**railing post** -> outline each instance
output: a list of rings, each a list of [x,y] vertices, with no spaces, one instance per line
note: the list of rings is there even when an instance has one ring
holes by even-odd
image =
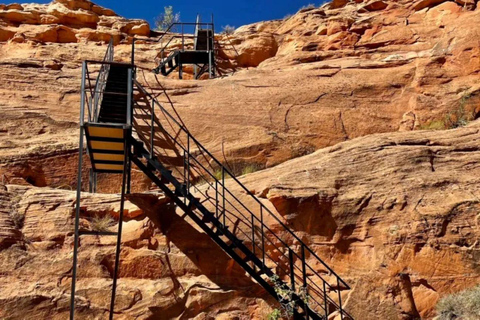
[[[343,320],[343,312],[342,303],[341,292],[340,287],[339,278],[337,275],[337,286],[339,302],[340,319]]]
[[[155,101],[156,100],[152,99],[151,108],[151,126],[150,131],[151,129],[150,137],[151,141],[150,146],[150,156],[153,160],[154,154],[154,119],[155,115],[154,113]],[[148,102],[148,99],[147,100]]]
[[[289,248],[289,259],[290,269],[291,287],[292,291],[296,292],[295,291],[295,280],[294,263],[294,257],[293,252],[291,248]]]
[[[128,71],[128,78],[127,97],[127,125],[131,126],[132,124],[132,80],[133,82],[132,75],[132,68],[129,68]]]
[[[223,225],[226,226],[226,220],[225,216],[226,214],[226,210],[225,206],[226,204],[225,193],[225,169],[222,165],[222,194],[223,204],[222,208],[223,220]]]
[[[254,256],[256,256],[255,251],[256,251],[255,238],[255,223],[254,216],[255,215],[251,214],[251,224],[252,232],[251,230],[252,236],[252,252]],[[252,263],[254,271],[255,271],[255,264],[252,260]]]
[[[131,58],[131,62],[132,66],[135,65],[135,36],[132,41],[132,47]]]
[[[190,184],[190,147],[190,135],[191,134],[187,133],[187,182],[186,180],[187,186],[186,184],[187,191],[187,195],[189,194]]]
[[[216,209],[215,214],[215,215],[218,220],[219,215],[218,204],[219,204],[218,197],[218,181],[219,180],[215,179],[215,211]]]
[[[187,168],[187,152],[188,151],[184,150],[184,154],[183,158],[184,160],[183,177],[186,184]],[[185,195],[184,198],[184,205],[186,205],[187,199]],[[183,187],[181,188],[183,189]],[[183,190],[182,191],[183,194]]]
[[[323,288],[324,302],[325,318],[326,319],[328,319],[328,310],[327,299],[326,284],[325,280],[321,280],[323,281]]]
[[[307,287],[307,282],[306,265],[305,248],[305,246],[302,242],[301,248],[302,266],[302,275],[303,285],[306,290]]]
[[[265,268],[265,248],[264,231],[263,213],[263,206],[260,206],[260,210],[261,228],[261,234],[262,252],[262,259],[263,265]]]

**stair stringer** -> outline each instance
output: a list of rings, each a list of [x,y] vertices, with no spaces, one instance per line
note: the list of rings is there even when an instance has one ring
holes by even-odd
[[[176,195],[185,191],[184,186],[171,173],[171,171],[165,168],[154,158],[152,159],[147,151],[143,147],[130,157],[132,162],[143,172],[187,215],[228,255],[235,261],[258,283],[271,295],[280,303],[280,299],[274,287],[261,277],[262,273],[270,277],[274,275],[273,271],[266,267],[261,260],[257,257],[232,233],[196,198],[190,193],[182,195],[188,200],[188,204]],[[296,307],[294,311],[295,319],[304,319],[325,320],[325,318],[319,315],[308,306],[304,302],[296,293],[292,297]],[[235,243],[236,247],[251,258],[246,260],[240,256],[213,230],[207,226],[204,220],[212,222],[215,228],[220,231],[230,240]],[[160,172],[161,176],[175,187],[175,193],[159,178],[140,160],[139,155],[147,160],[148,164]],[[289,289],[290,287],[278,278],[276,286],[283,289]],[[203,214],[204,218],[200,218],[193,212],[192,208],[196,208]],[[251,261],[259,268],[258,272],[247,263]],[[139,149],[139,142],[134,139],[131,143]],[[299,307],[304,310],[302,314],[297,311]],[[308,315],[305,319],[304,315]]]

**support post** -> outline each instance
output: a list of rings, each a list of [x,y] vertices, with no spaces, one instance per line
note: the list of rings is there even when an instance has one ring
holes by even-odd
[[[338,291],[339,305],[340,319],[342,320],[344,319],[343,314],[342,301],[341,292],[340,288],[339,277],[337,277],[337,289]]]
[[[131,62],[132,66],[135,65],[135,38],[133,38],[132,43],[131,58]]]
[[[264,237],[265,239],[264,230],[263,213],[263,206],[260,206],[260,216],[261,222],[260,220],[261,226],[261,233],[262,251],[262,259],[263,265],[265,268],[265,244]]]
[[[133,80],[132,76],[133,72],[133,68],[129,68],[131,69],[128,69],[128,75],[127,94],[127,125],[131,127],[132,123],[132,106],[133,94],[132,96],[133,88]]]
[[[323,282],[323,287],[324,303],[325,319],[328,319],[328,307],[327,300],[326,283],[324,279]]]
[[[289,256],[290,272],[291,284],[291,288],[294,292],[295,290],[295,279],[294,262],[294,256],[293,252],[291,248],[289,248]]]
[[[121,197],[119,217],[116,249],[114,270],[112,292],[111,298],[110,309],[109,320],[113,319],[116,292],[119,263],[121,245],[122,227],[124,206],[126,186],[127,169],[128,165],[127,164],[130,160],[129,151],[130,153],[129,143],[127,139],[124,150],[125,154],[124,169],[122,177],[122,182]]]
[[[77,266],[79,239],[79,226],[80,204],[81,196],[82,174],[83,151],[84,129],[84,118],[85,96],[85,83],[86,63],[85,60],[82,64],[81,98],[80,117],[80,127],[79,150],[79,160],[77,178],[76,210],[75,211],[75,227],[74,242],[73,265],[72,273],[71,296],[70,316],[70,320],[74,320],[75,306],[75,294],[76,286]]]
[[[181,59],[181,51],[178,55],[178,59],[179,75],[179,79],[183,79],[183,65]]]
[[[226,203],[225,194],[225,169],[222,165],[222,191],[223,205],[222,209],[223,217],[223,224],[226,228],[226,216],[225,218],[226,213],[226,209],[225,207]]]
[[[252,252],[254,256],[256,256],[255,239],[255,219],[253,214],[251,214],[251,218],[252,232]],[[256,269],[254,261],[252,261],[252,264],[254,272],[255,272]]]

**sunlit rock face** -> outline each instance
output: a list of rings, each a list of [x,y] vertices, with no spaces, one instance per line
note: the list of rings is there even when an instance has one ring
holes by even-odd
[[[162,44],[137,41],[138,80],[154,90],[164,90],[192,134],[217,156],[241,173],[246,166],[269,169],[245,176],[242,181],[354,288],[343,297],[347,309],[358,319],[429,319],[435,316],[434,306],[440,297],[478,284],[478,180],[478,123],[454,130],[423,131],[419,129],[446,129],[476,119],[479,110],[480,14],[476,1],[334,1],[319,8],[305,8],[288,18],[239,27],[232,35],[217,35],[219,79],[191,81],[192,68],[186,68],[184,81],[174,73],[166,79],[150,73]],[[83,59],[103,59],[107,43],[113,38],[116,61],[130,62],[132,37],[149,37],[153,34],[145,20],[128,20],[88,1],[57,1],[47,4],[0,4],[0,238],[0,318],[23,319],[26,315],[43,319],[65,319],[68,314],[78,150],[78,128],[81,68]],[[183,221],[143,174],[134,169],[132,186],[135,193],[126,208],[117,310],[124,319],[154,319],[164,315],[169,319],[264,319],[274,306],[272,299],[190,221]],[[85,237],[80,254],[78,315],[88,320],[107,316],[114,248],[113,238]],[[112,231],[118,218],[120,177],[100,175],[98,189],[106,194],[82,195],[82,226],[89,228],[97,215],[112,216]],[[88,158],[84,158],[83,190],[88,190]],[[167,51],[179,48],[181,40],[173,39]],[[166,109],[173,110],[165,95],[159,96]],[[147,190],[154,191],[150,196],[138,195]]]

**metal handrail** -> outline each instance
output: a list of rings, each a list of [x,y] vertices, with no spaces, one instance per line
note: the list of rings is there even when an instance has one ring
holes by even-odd
[[[249,191],[235,176],[228,168],[224,167],[222,163],[211,154],[189,131],[172,116],[165,110],[161,104],[157,102],[158,106],[174,123],[178,125],[181,130],[188,135],[191,140],[204,152],[218,165],[234,180],[235,180],[240,187],[249,195],[264,209],[275,218],[275,220],[293,236],[298,242],[303,243],[299,237],[297,236],[274,214]],[[307,250],[311,253],[313,257],[317,258],[328,271],[333,275],[340,278],[337,274],[316,255],[310,248],[306,247]],[[139,81],[133,80],[137,85],[137,87],[141,88],[144,93],[153,98],[146,90],[143,90],[143,87],[137,82]],[[347,289],[351,289],[345,281],[341,280],[342,283]],[[184,146],[178,145],[182,147]]]
[[[135,54],[135,42],[138,41],[155,42],[161,44],[162,48],[160,52],[161,62],[162,64],[169,57],[165,55],[167,48],[173,39],[182,39],[182,44],[181,51],[185,51],[185,39],[195,39],[199,36],[185,34],[184,29],[185,26],[195,26],[197,31],[197,27],[207,27],[206,30],[211,30],[214,37],[214,23],[212,22],[207,23],[197,22],[188,23],[182,22],[177,23],[173,23],[167,28],[159,38],[154,40],[147,38],[133,38],[132,45],[132,64],[134,64]],[[176,26],[181,26],[181,35],[175,35],[172,31],[170,38],[164,46],[163,44],[163,40],[166,35]],[[214,48],[209,48],[210,44],[211,43],[207,42],[207,51],[214,50]]]
[[[267,233],[274,237],[276,241],[282,244],[292,257],[301,260],[304,265],[302,269],[298,268],[293,261],[290,265],[291,279],[292,283],[299,284],[296,278],[300,277],[295,271],[295,269],[302,272],[303,285],[318,290],[319,288],[307,273],[307,269],[313,275],[319,278],[325,288],[329,287],[329,290],[338,292],[339,298],[338,304],[328,295],[326,289],[323,292],[323,298],[338,309],[342,316],[353,319],[341,306],[341,285],[347,289],[351,287],[342,279],[310,248],[274,214],[262,203],[235,177],[233,173],[218,160],[191,134],[187,128],[176,119],[148,92],[134,79],[137,88],[156,103],[164,115],[178,127],[179,133],[183,132],[186,136],[188,143],[187,147],[180,143],[177,138],[164,129],[162,130],[185,154],[188,162],[192,161],[192,163],[187,165],[191,166],[195,165],[204,170],[210,178],[213,178],[217,188],[214,188],[216,196],[220,196],[220,200],[225,202],[225,192],[228,194],[246,210],[252,216],[252,225],[244,223],[247,227],[251,227],[253,231],[259,229],[255,226],[255,222],[260,225],[262,239],[272,243],[285,259],[288,256],[278,248],[267,235]],[[226,187],[225,180],[225,175],[229,175],[246,194],[254,199],[260,208],[260,213],[261,217],[259,218],[248,208]],[[302,255],[284,241],[263,222],[263,210],[270,214],[286,233],[291,235],[298,243]],[[190,141],[202,152],[206,154],[222,171],[222,180],[219,179],[197,159],[191,152]],[[305,261],[306,257],[305,252],[309,253],[311,257],[321,264],[336,280],[336,288],[326,280]],[[289,273],[277,262],[267,254],[270,260],[277,266],[282,268],[284,272]],[[187,190],[189,185],[190,176],[185,176],[187,183]],[[265,258],[265,245],[262,249],[263,260]],[[253,239],[251,247],[258,247]],[[227,200],[233,208],[238,211],[237,207]],[[161,122],[155,121],[156,126],[161,126]],[[222,210],[226,215],[224,203]],[[152,148],[151,155],[155,156]],[[203,196],[208,197],[204,193],[200,192]],[[200,191],[198,187],[194,189]],[[252,240],[248,235],[248,240]],[[153,145],[153,139],[150,144]],[[319,305],[318,301],[314,301]]]

